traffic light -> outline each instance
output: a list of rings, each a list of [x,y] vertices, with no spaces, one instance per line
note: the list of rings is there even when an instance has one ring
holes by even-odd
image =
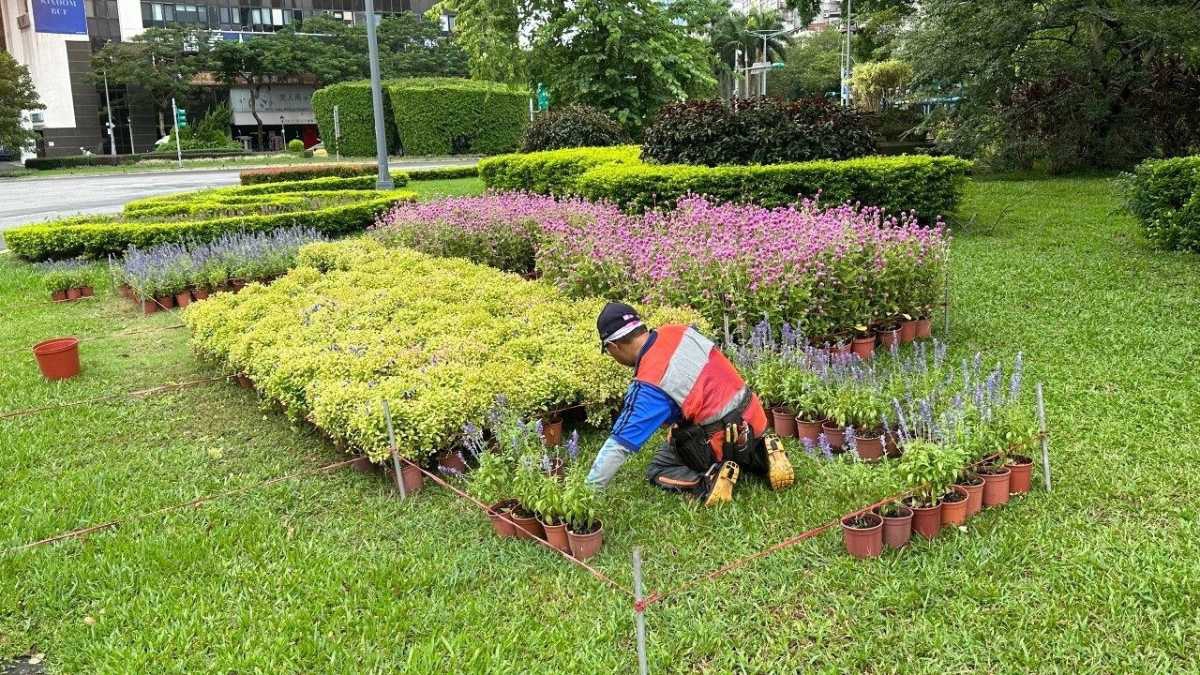
[[[177,128],[186,128],[187,126],[186,110],[182,108],[176,108],[176,124]]]

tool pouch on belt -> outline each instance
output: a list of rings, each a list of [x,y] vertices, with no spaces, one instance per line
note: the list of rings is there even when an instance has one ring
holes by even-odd
[[[743,445],[751,440],[748,428],[743,431],[743,416],[751,400],[749,392],[745,391],[735,408],[720,419],[705,425],[700,425],[690,422],[679,425],[672,430],[670,440],[676,455],[690,468],[698,472],[707,471],[715,462],[733,459],[738,444],[728,442],[728,433],[722,451],[722,456],[718,456],[711,444],[711,440],[714,434],[725,431],[727,427],[732,426],[737,430],[732,437],[739,439]]]

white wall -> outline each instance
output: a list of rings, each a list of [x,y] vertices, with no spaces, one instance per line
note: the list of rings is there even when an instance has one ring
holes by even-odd
[[[118,9],[120,20],[120,31],[122,41],[126,41],[144,31],[141,17],[141,5],[140,0],[118,0]]]
[[[47,107],[43,112],[47,128],[69,128],[76,127],[65,43],[69,40],[87,42],[87,36],[80,36],[37,33],[35,24],[23,30],[17,28],[17,16],[27,11],[25,3],[20,0],[0,0],[4,2],[4,10],[8,50],[18,62],[28,67],[42,103]]]

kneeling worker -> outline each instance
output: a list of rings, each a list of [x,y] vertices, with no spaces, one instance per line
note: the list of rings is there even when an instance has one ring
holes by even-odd
[[[619,363],[634,369],[634,376],[611,434],[597,455],[586,480],[598,489],[606,486],[630,454],[637,451],[661,425],[672,425],[667,441],[648,464],[647,477],[657,487],[702,498],[707,506],[730,501],[741,468],[767,479],[775,491],[793,484],[793,469],[778,438],[766,434],[766,417],[759,398],[749,390],[740,374],[710,339],[687,325],[667,325],[649,331],[633,308],[621,303],[607,303],[596,322],[603,349]]]

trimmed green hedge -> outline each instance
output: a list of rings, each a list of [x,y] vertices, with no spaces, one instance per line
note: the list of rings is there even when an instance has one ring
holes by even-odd
[[[394,113],[394,122],[405,154],[413,155],[498,154],[518,149],[528,123],[529,91],[494,82],[448,78],[417,78],[387,82],[386,90]]]
[[[823,203],[858,202],[887,209],[892,212],[913,211],[926,222],[953,212],[960,200],[972,163],[952,157],[909,156],[875,157],[766,165],[731,165],[714,167],[646,164],[637,159],[637,146],[622,146],[618,148],[586,148],[501,156],[480,161],[480,173],[489,189],[520,190],[544,194],[569,195],[614,202],[629,211],[674,207],[676,199],[689,193],[705,195],[718,201],[756,204],[769,207],[782,206],[819,193]]]
[[[385,123],[389,152],[403,151],[411,155],[492,154],[514,151],[518,148],[528,122],[528,91],[499,83],[455,78],[411,78],[384,82]],[[375,148],[370,82],[358,81],[332,85],[314,92],[312,104],[326,150],[348,156],[374,156]],[[340,146],[334,136],[333,105],[338,105],[341,130]]]
[[[1200,156],[1146,161],[1137,166],[1134,171],[1123,175],[1121,181],[1127,208],[1140,222],[1148,238],[1160,248],[1200,253]]]
[[[369,164],[334,164],[276,167],[241,171],[239,180],[243,186],[316,179],[323,177],[350,177],[375,176],[378,168],[374,162]],[[392,174],[394,183],[401,177],[406,176],[408,181],[439,180],[473,177],[479,174],[476,166],[463,166],[425,169],[414,169]]]
[[[676,165],[600,166],[585,173],[576,180],[576,193],[588,199],[613,201],[632,211],[674,206],[675,200],[689,193],[701,194],[723,202],[750,203],[771,208],[794,203],[798,198],[819,195],[822,203],[854,202],[881,207],[893,213],[915,211],[919,218],[927,222],[954,211],[962,195],[971,162],[951,157],[896,156],[767,165],[705,167]]]
[[[640,147],[631,145],[624,146],[574,148],[530,153],[516,153],[482,159],[479,163],[479,174],[488,188],[500,190],[523,191],[560,196],[576,194],[576,180],[588,170],[603,165],[640,165]]]
[[[364,230],[375,222],[376,218],[401,201],[415,201],[416,194],[405,191],[382,192],[346,186],[340,190],[330,187],[336,181],[364,181],[357,179],[324,179],[260,186],[226,188],[143,199],[127,203],[123,220],[107,216],[91,219],[78,217],[15,228],[4,233],[6,242],[16,255],[31,261],[80,257],[100,258],[122,254],[131,244],[142,248],[171,242],[211,240],[229,232],[264,232],[286,227],[309,227],[331,237]],[[314,184],[322,184],[327,190],[291,194],[309,189]],[[213,211],[229,211],[224,215],[214,215]]]
[[[315,91],[311,100],[324,148],[331,154],[338,152],[345,156],[374,156],[376,152],[371,91],[368,81],[338,83]],[[384,96],[385,132],[387,136],[388,153],[395,153],[399,146],[389,98]],[[341,135],[340,140],[334,136],[333,105],[339,105],[339,116]]]

